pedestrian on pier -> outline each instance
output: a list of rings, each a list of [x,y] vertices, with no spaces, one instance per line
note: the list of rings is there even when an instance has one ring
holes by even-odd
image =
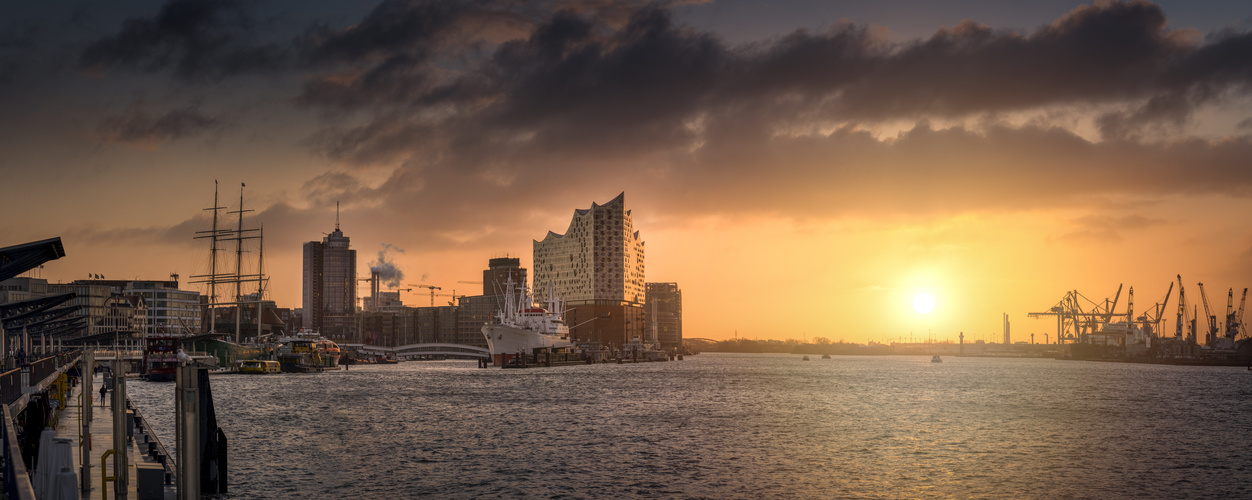
[[[99,391],[100,393],[100,400],[102,406],[107,406],[105,403],[105,399],[108,388],[106,384],[102,384]]]

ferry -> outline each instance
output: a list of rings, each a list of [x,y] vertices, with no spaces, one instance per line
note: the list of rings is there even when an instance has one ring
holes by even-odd
[[[269,360],[246,360],[238,362],[239,366],[238,369],[239,373],[248,374],[262,374],[281,373],[280,362]]]
[[[523,284],[520,288],[515,287],[511,277],[506,285],[505,305],[494,317],[494,322],[483,325],[482,330],[493,361],[498,365],[503,366],[514,360],[520,355],[528,356],[544,349],[568,349],[573,347],[573,343],[569,341],[569,329],[562,319],[563,302],[551,295],[548,301],[549,309],[536,307],[527,287]]]
[[[294,336],[281,339],[281,346],[277,352],[277,360],[282,372],[319,372],[327,370],[337,370],[341,351],[338,345],[314,332],[306,330],[301,330]]]

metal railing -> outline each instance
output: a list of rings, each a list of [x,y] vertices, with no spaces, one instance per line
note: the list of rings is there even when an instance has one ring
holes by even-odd
[[[34,500],[36,496],[27,471],[19,445],[15,428],[8,404],[3,404],[3,411],[4,424],[0,427],[4,444],[2,452],[3,467],[3,482],[5,497],[11,499]]]

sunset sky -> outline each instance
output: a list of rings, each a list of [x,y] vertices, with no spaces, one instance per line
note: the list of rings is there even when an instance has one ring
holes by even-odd
[[[1055,321],[1026,319],[1075,289],[1096,301],[1134,285],[1136,312],[1161,300],[1178,273],[1197,304],[1199,281],[1222,316],[1228,289],[1252,286],[1252,4],[1245,2],[782,1],[630,2],[591,0],[442,2],[180,1],[162,2],[7,2],[0,6],[0,229],[4,246],[60,235],[68,255],[41,272],[53,283],[101,274],[111,279],[185,277],[207,271],[207,247],[192,234],[209,226],[203,214],[219,181],[224,204],[236,210],[241,182],[255,222],[264,223],[269,295],[284,307],[300,307],[301,245],[334,229],[336,200],[363,276],[383,248],[411,282],[472,294],[488,258],[510,255],[530,266],[533,239],[565,230],[574,211],[623,193],[646,246],[646,279],[679,284],[684,294],[685,337],[824,338],[858,342],[936,338],[999,339],[1002,313],[1009,313],[1016,341],[1054,333]],[[935,297],[934,312],[920,315],[911,304],[922,291]],[[410,305],[429,305],[429,294],[417,290],[402,297]]]

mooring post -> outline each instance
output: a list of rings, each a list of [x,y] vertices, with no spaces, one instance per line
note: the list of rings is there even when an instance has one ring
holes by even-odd
[[[199,419],[198,368],[193,365],[181,365],[176,370],[176,414],[177,476],[176,487],[178,500],[198,500],[200,496],[199,432],[200,428]]]
[[[128,362],[117,355],[113,364],[113,385],[112,406],[113,428],[113,440],[115,452],[114,463],[114,479],[115,499],[127,499],[128,475],[128,439],[126,423],[126,374]]]

